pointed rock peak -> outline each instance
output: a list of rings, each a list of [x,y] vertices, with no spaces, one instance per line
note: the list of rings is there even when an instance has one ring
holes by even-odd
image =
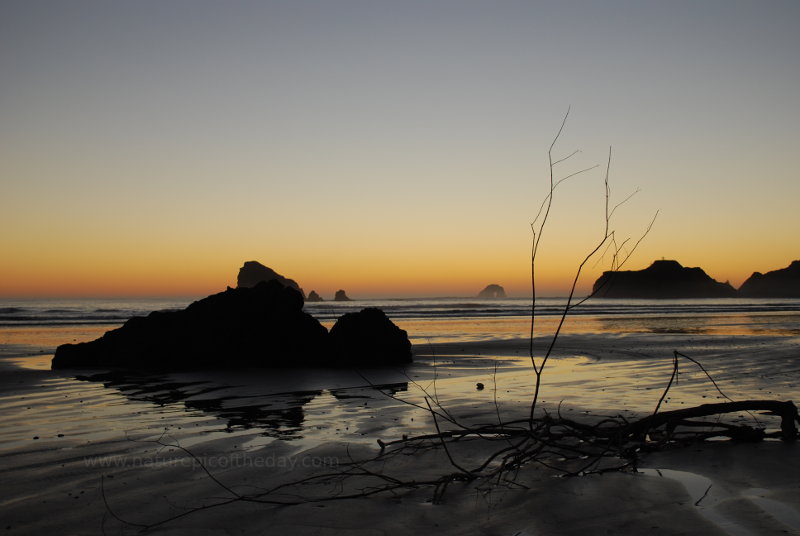
[[[324,301],[322,297],[314,290],[312,290],[309,294],[306,300],[308,302],[320,302]]]
[[[742,285],[739,289],[739,294],[744,297],[765,298],[773,298],[800,297],[800,261],[795,260],[786,268],[770,271],[766,273],[754,272]]]
[[[338,290],[335,294],[334,301],[351,301],[351,299],[347,296],[345,291],[343,290]]]
[[[304,293],[296,281],[285,277],[268,267],[256,261],[246,261],[239,271],[237,278],[237,288],[248,287],[253,287],[260,282],[273,280],[277,281],[284,286],[292,288],[301,292],[305,297]]]

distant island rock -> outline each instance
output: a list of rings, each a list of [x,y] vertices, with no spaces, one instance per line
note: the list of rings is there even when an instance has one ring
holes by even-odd
[[[324,301],[322,297],[314,290],[312,290],[309,294],[306,299],[306,302],[320,302]]]
[[[254,287],[260,282],[265,282],[273,280],[277,281],[283,286],[293,288],[301,293],[301,295],[305,296],[303,291],[296,281],[285,277],[279,274],[270,268],[256,261],[246,261],[239,271],[237,278],[237,288],[250,287]]]
[[[200,300],[179,311],[153,312],[145,317],[132,317],[121,327],[107,332],[100,338],[90,342],[62,345],[57,348],[52,363],[52,369],[105,367],[136,369],[184,370],[211,368],[310,366],[323,364],[328,354],[328,331],[318,321],[303,311],[303,297],[297,289],[282,284],[275,279],[251,287],[231,288]]]
[[[505,298],[507,297],[505,291],[503,287],[497,284],[488,284],[483,290],[479,292],[478,297],[481,298],[487,298],[492,299]]]
[[[344,302],[351,301],[351,299],[347,296],[345,291],[343,290],[337,290],[335,294],[334,301],[340,302]]]
[[[698,267],[684,267],[675,260],[657,260],[646,269],[635,271],[605,271],[593,286],[593,291],[597,297],[610,298],[635,298],[650,299],[735,297],[738,293],[730,284],[717,282]]]
[[[788,267],[768,272],[764,274],[755,271],[739,288],[739,296],[751,298],[786,298],[790,297],[795,298],[800,297],[800,261],[796,260],[791,263]]]
[[[330,336],[335,366],[373,366],[377,363],[384,365],[399,365],[412,362],[411,344],[406,332],[398,327],[379,308],[365,308],[359,312],[346,314],[339,318],[330,331]]]

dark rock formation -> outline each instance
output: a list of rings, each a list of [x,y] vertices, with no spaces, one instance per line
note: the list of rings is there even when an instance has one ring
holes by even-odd
[[[795,298],[800,296],[800,261],[793,261],[788,267],[763,274],[755,272],[745,281],[739,289],[740,296],[757,298],[780,297],[782,298],[789,297]]]
[[[273,280],[253,286],[227,290],[195,302],[182,311],[154,312],[145,317],[133,317],[121,327],[110,331],[92,342],[59,345],[52,362],[52,368],[71,368],[114,367],[138,369],[184,370],[210,368],[297,366],[322,364],[328,356],[327,331],[317,320],[302,311],[303,299],[299,291]]]
[[[606,271],[594,284],[593,289],[597,297],[614,298],[633,298],[656,299],[681,298],[715,298],[736,296],[736,291],[729,283],[720,283],[711,278],[700,268],[683,267],[675,260],[661,260],[653,262],[647,269],[636,271]]]
[[[347,301],[351,301],[351,300],[346,294],[344,290],[337,290],[335,294],[334,301],[340,302]]]
[[[305,296],[303,291],[296,281],[285,277],[256,261],[246,261],[239,271],[237,278],[237,288],[248,287],[253,287],[260,282],[265,282],[275,280],[284,286],[293,288],[299,291],[304,298]]]
[[[505,291],[503,287],[497,284],[488,284],[478,295],[479,298],[488,298],[492,299],[497,298],[507,298]]]
[[[306,299],[306,302],[320,302],[324,301],[323,299],[316,291],[312,290],[309,294]]]
[[[393,365],[399,365],[412,362],[411,345],[406,332],[398,327],[379,308],[365,308],[359,312],[348,313],[339,318],[330,331],[330,338],[335,366],[356,366],[363,367]]]

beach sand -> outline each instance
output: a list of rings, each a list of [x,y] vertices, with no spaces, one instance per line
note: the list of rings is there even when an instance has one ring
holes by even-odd
[[[109,375],[78,379],[75,372],[48,370],[50,354],[8,355],[0,361],[0,427],[0,462],[2,527],[7,534],[127,534],[184,512],[189,514],[148,530],[154,534],[530,534],[800,534],[799,445],[773,441],[750,444],[709,442],[642,455],[639,472],[619,472],[564,478],[535,463],[521,469],[513,486],[492,486],[485,482],[452,483],[440,504],[431,504],[433,490],[428,487],[361,498],[283,506],[240,501],[213,507],[232,498],[232,493],[255,495],[278,484],[340,469],[353,460],[373,458],[380,451],[376,442],[435,431],[429,412],[406,403],[424,404],[425,397],[436,400],[462,422],[476,423],[524,417],[528,411],[533,379],[525,340],[508,340],[415,345],[415,363],[404,370],[332,371],[274,371],[204,372],[137,377]],[[672,350],[677,349],[701,361],[725,395],[737,400],[798,398],[798,337],[773,335],[735,337],[681,334],[613,335],[571,334],[564,336],[545,373],[541,409],[592,422],[604,415],[642,416],[652,412],[672,372]],[[685,360],[662,409],[674,409],[724,399],[697,366]],[[441,448],[429,448],[411,455],[388,456],[381,466],[383,473],[408,480],[421,480],[453,470]],[[352,481],[294,488],[269,497],[334,497],[375,483]],[[476,440],[459,446],[454,455],[465,466],[475,465],[495,446]],[[769,430],[779,427],[775,417],[756,416]],[[730,419],[747,420],[753,416],[739,415]]]

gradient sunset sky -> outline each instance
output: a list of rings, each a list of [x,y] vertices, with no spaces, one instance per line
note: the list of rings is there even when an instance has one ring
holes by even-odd
[[[600,167],[560,186],[540,255],[540,291],[562,294],[577,264],[603,231],[603,171],[609,146],[613,147],[611,173],[612,203],[640,190],[614,217],[618,238],[638,238],[658,210],[655,226],[626,267],[638,270],[663,257],[703,268],[715,279],[739,286],[750,273],[783,268],[800,255],[800,1],[577,2],[392,0],[190,1],[5,1],[0,2],[0,297],[83,295],[206,295],[232,285],[244,260],[257,260],[329,298],[340,287],[354,297],[475,294],[488,283],[500,283],[513,295],[529,294],[530,223],[548,187],[547,149],[568,107],[572,111],[554,156],[583,151],[558,170],[566,173],[599,163]],[[583,289],[608,267],[608,258],[589,265]]]

